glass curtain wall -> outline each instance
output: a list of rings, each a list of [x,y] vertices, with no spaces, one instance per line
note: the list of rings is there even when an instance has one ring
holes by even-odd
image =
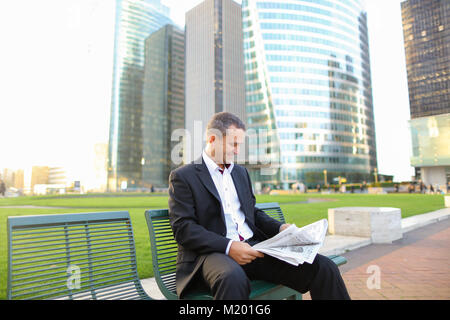
[[[301,1],[261,0],[242,0],[244,41],[246,89],[246,107],[249,129],[266,130],[268,134],[250,137],[250,156],[266,161],[255,163],[251,166],[251,177],[262,187],[268,186],[289,189],[293,183],[302,182],[309,186],[337,183],[337,177],[346,178],[347,182],[371,181],[377,164],[366,14],[360,0],[305,0]]]
[[[112,96],[109,139],[108,162],[108,191],[116,191],[122,189],[135,189],[142,186],[143,139],[142,134],[142,95],[144,79],[144,53],[145,39],[152,33],[166,24],[171,23],[168,7],[161,4],[159,0],[116,0],[115,40]]]

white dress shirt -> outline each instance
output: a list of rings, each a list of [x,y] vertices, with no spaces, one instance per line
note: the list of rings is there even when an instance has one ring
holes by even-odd
[[[240,235],[246,240],[253,236],[253,232],[245,221],[245,215],[241,208],[241,204],[237,194],[235,186],[231,176],[231,172],[234,166],[234,162],[231,162],[229,168],[224,167],[223,174],[219,172],[220,167],[208,156],[204,150],[203,151],[202,156],[211,176],[217,190],[219,194],[224,212],[227,232],[226,237],[230,239],[225,253],[228,255],[232,241],[240,241],[239,236]]]

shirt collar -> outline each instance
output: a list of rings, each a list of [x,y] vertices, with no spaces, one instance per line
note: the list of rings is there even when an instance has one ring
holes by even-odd
[[[208,155],[205,151],[203,149],[202,156],[207,167],[211,174],[214,172],[218,171],[220,168]],[[234,162],[230,162],[230,166],[226,169],[231,173],[232,170],[234,166]]]

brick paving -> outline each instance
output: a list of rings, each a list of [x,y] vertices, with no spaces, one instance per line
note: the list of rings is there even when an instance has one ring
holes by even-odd
[[[404,234],[402,239],[389,244],[377,245],[372,245],[343,254],[350,261],[340,269],[351,298],[357,300],[450,300],[450,219],[442,221]],[[379,270],[379,290],[374,280],[374,272],[367,272],[370,265]],[[309,292],[302,297],[310,300]]]

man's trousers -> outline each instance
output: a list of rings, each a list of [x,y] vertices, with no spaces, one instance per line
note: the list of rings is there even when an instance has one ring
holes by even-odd
[[[220,253],[213,253],[206,256],[201,269],[201,273],[207,287],[209,287],[214,299],[227,300],[233,299],[238,300],[242,300],[249,299],[251,289],[250,284],[250,280],[264,280],[276,284],[280,284],[291,288],[303,294],[309,291],[312,299],[339,299],[346,300],[350,299],[349,295],[339,270],[335,263],[330,259],[323,255],[317,254],[312,264],[304,263],[297,266],[292,265],[267,255],[262,258],[257,258],[250,263],[242,266],[226,254]]]

